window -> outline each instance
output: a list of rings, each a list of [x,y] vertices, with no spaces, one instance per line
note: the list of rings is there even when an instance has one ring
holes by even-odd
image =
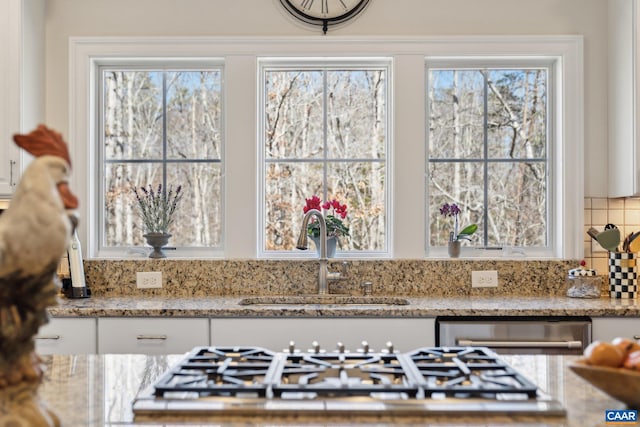
[[[212,247],[183,246],[172,239],[169,244],[179,248],[168,256],[240,259],[315,257],[314,251],[296,251],[292,246],[301,222],[304,198],[312,196],[346,198],[351,238],[342,242],[339,257],[414,259],[445,256],[446,224],[432,231],[430,222],[443,219],[432,214],[442,199],[430,203],[428,150],[430,118],[425,67],[436,70],[527,70],[548,69],[546,101],[547,138],[544,155],[513,158],[514,164],[536,158],[535,164],[545,167],[545,236],[538,241],[545,246],[526,246],[526,255],[535,258],[575,259],[583,255],[584,147],[583,105],[584,101],[583,37],[571,36],[495,36],[308,39],[233,37],[136,38],[78,37],[70,38],[69,115],[68,136],[73,165],[70,185],[81,201],[78,233],[88,259],[145,257],[138,250],[144,243],[135,243],[133,230],[139,230],[137,220],[126,221],[128,208],[133,216],[131,200],[123,197],[135,175],[125,176],[119,170],[151,174],[151,166],[141,162],[151,159],[156,175],[145,175],[137,184],[144,185],[147,176],[160,183],[160,172],[166,167],[166,184],[201,185],[197,180],[173,181],[172,171],[205,166],[212,172],[203,178],[216,178],[215,188],[198,190],[204,199],[192,195],[182,201],[187,211],[206,212]],[[114,141],[116,153],[104,151],[104,69],[121,72],[217,72],[219,88],[211,85],[217,107],[215,131],[201,141],[215,145],[206,154],[181,152],[184,157],[171,156],[172,133],[170,122],[161,139],[167,143],[168,158],[139,158],[127,134]],[[344,133],[344,123],[369,120],[363,129],[349,128],[347,151],[333,149],[333,126],[328,84],[342,71],[341,83],[360,73],[372,76],[379,70],[379,99],[371,98],[350,109],[340,109],[339,122]],[[327,78],[327,89],[306,105],[275,91],[282,101],[281,111],[289,114],[278,118],[269,148],[266,141],[268,125],[267,109],[277,106],[266,95],[266,70],[272,71],[271,80],[297,70]],[[314,114],[323,124],[306,118],[307,127],[282,122],[294,118],[284,107]],[[106,245],[106,216],[121,218],[119,236]],[[462,256],[497,256],[497,251],[470,250],[466,241]],[[357,85],[335,93],[353,98],[365,88]],[[105,212],[106,200],[121,204],[111,213]],[[483,247],[484,228],[474,236],[477,247]],[[507,237],[494,235],[486,245],[500,244]],[[119,180],[106,183],[106,168]],[[465,220],[483,221],[484,212]],[[431,237],[441,232],[437,246],[431,244]],[[302,172],[308,172],[309,182],[302,182]],[[371,121],[374,106],[378,116],[376,123]],[[440,162],[458,159],[441,155]],[[298,87],[297,96],[309,96]],[[177,220],[192,225],[191,218]]]
[[[549,162],[551,126],[550,102],[553,85],[551,66],[547,64],[518,64],[498,66],[484,66],[476,63],[469,66],[443,65],[432,63],[428,67],[427,101],[428,105],[428,177],[429,246],[445,246],[453,227],[452,219],[441,215],[439,209],[444,203],[455,203],[461,208],[460,227],[473,223],[478,224],[478,230],[468,245],[483,248],[515,247],[528,248],[548,248],[550,241],[549,220],[551,209]]]
[[[105,64],[99,67],[99,92],[100,97],[98,151],[101,162],[101,249],[123,251],[125,247],[144,246],[142,223],[132,187],[141,187],[176,191],[180,185],[184,195],[169,231],[172,235],[170,245],[179,248],[214,248],[222,245],[222,86],[222,69],[220,65],[167,67],[162,64],[139,64],[113,65]]]
[[[262,223],[261,252],[281,254],[294,251],[306,199],[316,195],[323,200],[337,200],[348,207],[347,223],[350,228],[350,238],[341,238],[338,252],[343,254],[386,253],[388,245],[389,177],[388,171],[389,133],[389,60],[373,60],[365,62],[343,61],[289,61],[266,60],[261,63],[262,121],[261,143],[262,147]]]

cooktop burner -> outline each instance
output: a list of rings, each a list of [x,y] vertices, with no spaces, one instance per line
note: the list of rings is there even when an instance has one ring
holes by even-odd
[[[268,350],[255,347],[247,348],[235,347],[231,348],[201,347],[193,350],[185,359],[166,374],[155,384],[155,395],[160,397],[173,392],[194,392],[200,396],[221,395],[234,395],[248,393],[255,393],[259,396],[265,396],[267,387],[264,380],[272,364],[275,354]]]
[[[532,399],[537,393],[537,387],[504,362],[494,353],[487,348],[479,347],[459,347],[455,348],[426,348],[416,350],[408,354],[409,359],[419,372],[419,384],[428,394],[442,393],[448,396],[464,397],[465,395],[476,396],[498,393],[521,393]]]
[[[417,349],[407,353],[396,352],[391,344],[380,352],[372,352],[366,343],[358,351],[350,352],[338,343],[338,350],[327,352],[314,343],[313,349],[305,352],[298,350],[292,342],[287,351],[275,352],[259,347],[197,347],[133,402],[133,410],[136,415],[183,414],[209,414],[216,413],[251,415],[258,413],[291,413],[295,411],[328,413],[349,411],[378,414],[383,411],[396,414],[437,413],[503,413],[512,412],[532,414],[565,415],[565,410],[558,402],[548,398],[531,382],[499,358],[497,354],[485,347],[433,347]]]

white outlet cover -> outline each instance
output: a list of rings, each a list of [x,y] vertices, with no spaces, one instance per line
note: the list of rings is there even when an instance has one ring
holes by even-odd
[[[486,271],[472,271],[472,288],[485,287],[498,287],[498,275],[497,270],[488,270]]]
[[[136,280],[137,288],[162,288],[162,272],[137,272],[136,276]]]

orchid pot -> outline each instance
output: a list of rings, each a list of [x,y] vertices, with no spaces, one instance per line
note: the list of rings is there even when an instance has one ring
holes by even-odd
[[[449,241],[448,244],[448,253],[451,258],[457,258],[460,256],[461,250],[461,242],[460,240],[457,240],[453,241]]]

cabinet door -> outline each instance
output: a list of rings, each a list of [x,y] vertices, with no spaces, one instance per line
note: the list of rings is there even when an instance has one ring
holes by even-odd
[[[4,198],[12,195],[20,178],[21,172],[29,161],[30,156],[20,151],[13,141],[13,134],[29,132],[44,121],[45,79],[45,0],[0,0],[0,198]]]
[[[35,338],[36,350],[39,354],[93,354],[97,353],[97,327],[95,318],[51,318],[48,324],[41,327]]]
[[[640,340],[640,318],[630,318],[611,317],[607,318],[592,318],[592,334],[593,340],[610,341],[616,337],[625,337]]]
[[[20,130],[20,85],[19,72],[21,68],[20,61],[20,25],[21,9],[19,0],[1,1],[0,4],[0,59],[0,198],[11,195],[18,177],[18,159],[19,153],[17,148],[13,142],[12,135]]]
[[[98,323],[98,353],[177,354],[184,353],[197,346],[209,346],[209,322],[206,318],[99,318]]]
[[[353,351],[361,347],[361,341],[367,341],[372,349],[377,351],[386,347],[386,342],[392,342],[396,350],[405,352],[415,348],[435,345],[435,320],[431,318],[375,318],[263,318],[211,318],[211,344],[221,346],[261,346],[277,352],[287,348],[290,341],[294,341],[297,348],[305,351],[310,349],[313,341],[317,341],[323,349],[334,350],[338,342],[343,343],[347,349]]]
[[[638,64],[638,45],[636,41],[638,36],[638,9],[637,0],[607,0],[608,36],[608,151],[608,197],[637,196],[640,192],[640,175],[638,168],[640,161],[638,126],[640,101],[638,90],[639,73]]]

